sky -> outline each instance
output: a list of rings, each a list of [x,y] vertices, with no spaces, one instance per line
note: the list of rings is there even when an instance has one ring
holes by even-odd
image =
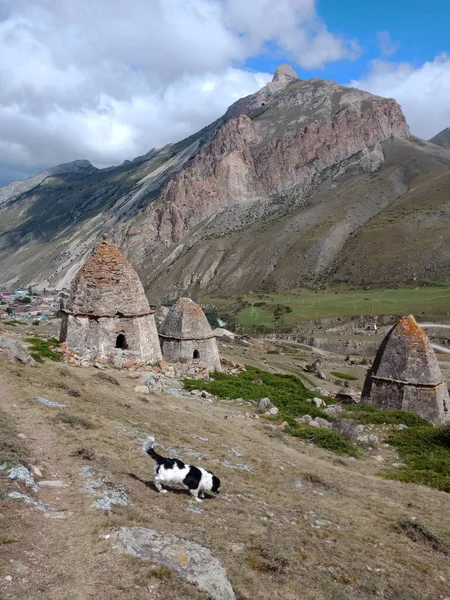
[[[28,176],[52,166],[77,159],[88,159],[97,167],[111,166],[184,138],[219,117],[234,100],[258,90],[271,78],[278,64],[288,62],[303,80],[319,76],[398,100],[414,135],[427,139],[450,125],[450,2],[446,0],[339,0],[120,0],[0,0],[0,185]]]

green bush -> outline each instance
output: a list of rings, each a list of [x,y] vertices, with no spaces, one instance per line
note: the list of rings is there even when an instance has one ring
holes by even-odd
[[[330,374],[336,377],[341,379],[350,381],[354,381],[358,380],[358,378],[352,375],[340,372],[331,372]]]
[[[429,425],[420,427],[414,427],[392,434],[388,441],[396,448],[405,466],[393,473],[383,474],[387,479],[394,479],[406,482],[431,486],[450,493],[450,426],[435,428]]]
[[[354,413],[357,421],[362,424],[389,424],[393,425],[398,424],[404,424],[410,427],[425,426],[429,426],[430,424],[426,419],[416,414],[405,410],[397,409],[379,409],[370,405],[358,404],[352,405],[345,405],[345,410]]]
[[[56,338],[50,338],[46,340],[40,338],[33,337],[25,339],[30,345],[30,354],[37,362],[42,363],[44,358],[47,358],[53,361],[58,362],[62,360],[62,355],[59,353],[51,349],[60,344]]]
[[[360,456],[360,453],[356,447],[337,433],[328,429],[319,429],[314,427],[297,425],[296,427],[290,427],[288,431],[293,436],[309,440],[318,446],[332,451],[338,454],[343,454],[356,457]]]
[[[312,417],[319,416],[328,420],[333,420],[328,415],[308,402],[308,399],[312,399],[316,394],[306,388],[302,381],[294,375],[271,374],[247,365],[245,372],[241,372],[236,376],[218,372],[212,374],[214,381],[203,381],[188,379],[184,379],[184,385],[187,390],[198,389],[204,389],[218,397],[231,399],[242,398],[246,400],[257,402],[264,397],[268,397],[279,410],[279,416],[285,419],[299,417],[309,413]]]

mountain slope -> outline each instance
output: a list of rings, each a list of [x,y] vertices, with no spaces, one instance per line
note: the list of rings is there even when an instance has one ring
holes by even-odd
[[[442,131],[429,140],[430,142],[440,146],[446,149],[450,149],[450,128],[447,128]]]
[[[189,138],[115,167],[91,173],[69,173],[51,176],[0,206],[0,284],[39,282],[46,285],[66,286],[103,232],[108,231],[139,270],[151,298],[200,289],[216,292],[284,288],[327,281],[374,282],[404,282],[415,278],[444,279],[450,275],[449,200],[445,191],[450,173],[450,152],[412,137],[397,102],[320,79],[299,80],[290,67],[283,65],[264,89],[233,104],[223,117]]]

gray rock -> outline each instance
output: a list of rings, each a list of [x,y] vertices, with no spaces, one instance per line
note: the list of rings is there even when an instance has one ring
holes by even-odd
[[[275,416],[277,415],[279,411],[277,407],[273,406],[273,407],[269,409],[268,414],[269,412],[269,415]]]
[[[195,543],[182,539],[170,534],[163,533],[150,529],[135,527],[121,527],[111,538],[116,545],[122,552],[150,560],[154,563],[170,568],[179,577],[195,585],[202,591],[206,592],[214,600],[235,600],[235,595],[224,569],[208,549]]]
[[[35,399],[42,404],[48,407],[55,408],[64,408],[66,404],[59,403],[55,401],[44,398],[46,397],[39,396]]]
[[[16,480],[20,481],[35,492],[39,492],[39,488],[35,483],[33,474],[23,465],[19,465],[12,468],[8,473],[8,478],[12,480]]]
[[[379,440],[378,441],[378,436],[374,434],[366,435],[368,434],[364,434],[362,435],[358,435],[357,438],[358,441],[363,443],[372,444],[377,444]]]
[[[326,375],[323,372],[319,371],[317,373],[317,377],[320,379],[325,380],[327,379]]]
[[[25,348],[25,347],[16,341],[5,337],[0,335],[0,357],[4,357],[9,360],[13,360],[18,361],[24,364],[35,366],[37,364],[34,360],[29,354]]]
[[[258,410],[263,413],[267,411],[274,406],[269,398],[263,398],[259,401],[258,406]]]
[[[394,429],[400,431],[401,431],[408,428],[408,426],[404,424],[396,424],[395,426],[394,424]]]
[[[311,402],[316,408],[320,408],[325,405],[325,401],[320,398],[314,397]]]
[[[39,485],[42,487],[57,488],[61,488],[68,487],[66,483],[64,481],[58,480],[44,480],[39,482]]]
[[[313,419],[310,415],[306,414],[299,418],[295,419],[297,423],[309,424]]]
[[[159,378],[153,373],[144,373],[140,378],[140,385],[146,386],[150,391],[158,393],[163,391],[163,385]]]
[[[339,417],[343,412],[343,409],[341,405],[335,404],[337,405],[333,405],[323,408],[323,412],[327,413],[326,414],[335,418]]]
[[[310,425],[316,426],[321,429],[332,429],[332,423],[320,417],[316,417],[313,421],[310,422]],[[315,425],[312,424],[315,423]]]

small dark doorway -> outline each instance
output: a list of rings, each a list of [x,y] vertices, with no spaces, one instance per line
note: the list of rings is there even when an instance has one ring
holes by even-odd
[[[125,335],[121,333],[121,334],[118,335],[116,339],[116,346],[114,347],[124,350],[128,348],[128,346]]]
[[[195,359],[199,359],[200,358],[200,354],[198,350],[194,350],[193,355],[193,357],[194,361]]]

